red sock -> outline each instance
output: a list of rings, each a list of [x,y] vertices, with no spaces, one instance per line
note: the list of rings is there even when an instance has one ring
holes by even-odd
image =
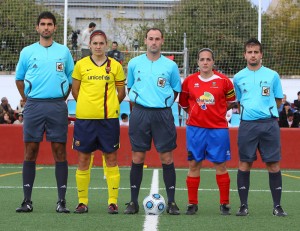
[[[230,182],[230,178],[228,172],[227,173],[220,175],[216,175],[216,180],[219,188],[220,198],[220,204],[229,204],[229,200]]]
[[[188,191],[188,198],[189,204],[198,204],[198,190],[200,183],[200,176],[198,177],[191,177],[187,176],[186,181],[186,183]]]

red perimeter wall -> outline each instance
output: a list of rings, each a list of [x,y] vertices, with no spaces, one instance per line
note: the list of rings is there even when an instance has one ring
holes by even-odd
[[[23,157],[24,153],[22,127],[21,125],[0,125],[0,163],[7,164],[19,164],[23,162]],[[281,166],[282,168],[295,169],[300,168],[300,129],[296,129],[282,128],[281,131],[282,157]],[[120,166],[131,166],[131,151],[128,133],[128,127],[121,127],[121,147],[118,152],[118,161]],[[187,156],[185,145],[186,147],[185,134],[185,127],[177,127],[178,138],[177,141],[178,147],[174,151],[174,161],[176,167],[187,167],[186,155]],[[233,168],[237,168],[238,164],[237,139],[238,128],[230,128],[231,149],[232,159],[227,164],[228,167]],[[53,164],[53,159],[49,142],[44,141],[40,145],[40,150],[37,162],[39,164]],[[69,126],[67,149],[68,155],[68,161],[70,165],[77,165],[77,152],[71,149],[73,130],[73,126]],[[149,167],[161,167],[159,157],[153,146],[152,148],[147,154],[145,164]],[[99,151],[97,151],[95,158],[94,165],[98,166],[102,166],[102,159]],[[253,167],[258,168],[263,168],[265,167],[260,158],[254,163]],[[212,167],[211,163],[204,161],[203,166],[206,167]]]

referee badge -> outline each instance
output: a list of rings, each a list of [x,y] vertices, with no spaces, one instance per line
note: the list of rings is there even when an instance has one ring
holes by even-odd
[[[65,71],[64,70],[64,63],[60,62],[57,62],[56,65],[56,71],[61,72]]]
[[[166,79],[161,77],[159,77],[158,80],[157,85],[160,87],[164,88],[166,83]]]
[[[262,89],[262,95],[265,96],[270,96],[270,87],[263,86]]]

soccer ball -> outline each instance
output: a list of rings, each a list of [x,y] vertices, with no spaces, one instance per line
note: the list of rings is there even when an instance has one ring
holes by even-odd
[[[146,215],[158,215],[162,214],[165,210],[166,206],[165,200],[164,200],[163,196],[157,193],[153,194],[151,194],[146,197],[143,201],[143,205],[145,212]]]

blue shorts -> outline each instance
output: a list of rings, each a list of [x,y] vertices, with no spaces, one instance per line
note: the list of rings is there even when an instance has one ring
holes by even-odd
[[[67,106],[64,99],[32,99],[28,98],[23,112],[24,120],[23,126],[23,130],[24,142],[42,142],[44,133],[46,134],[46,140],[51,142],[66,143],[67,139],[68,125],[68,111]]]
[[[186,126],[186,139],[188,154],[188,160],[194,160],[197,162],[204,161],[202,160],[206,159],[214,163],[222,163],[226,161],[231,159],[230,148],[230,144],[229,133],[228,129],[221,129],[201,128],[193,126]]]
[[[100,150],[105,153],[111,153],[116,151],[120,146],[120,131],[119,118],[113,119],[99,119],[95,120],[87,119],[76,119],[74,126],[73,144],[72,148],[78,151],[85,153],[90,153],[95,151]]]

